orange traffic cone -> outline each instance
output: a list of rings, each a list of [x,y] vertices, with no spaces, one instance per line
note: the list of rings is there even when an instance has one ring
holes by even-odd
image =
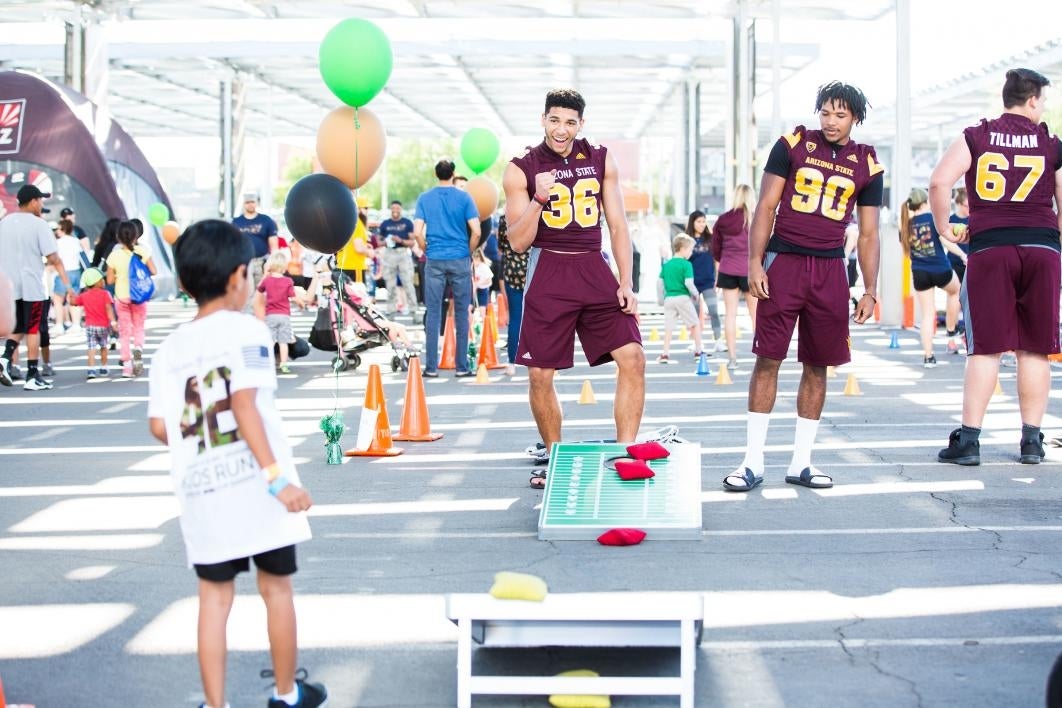
[[[373,416],[374,429],[368,445],[365,449],[353,448],[344,452],[345,456],[367,456],[371,457],[386,456],[395,456],[403,453],[403,449],[394,447],[387,412],[379,364],[372,364],[369,369],[365,400],[362,414],[364,427],[364,416]],[[359,430],[359,445],[362,440],[362,431]]]
[[[444,339],[442,351],[438,368],[449,370],[456,369],[456,336],[454,316],[454,304],[451,300],[444,331]],[[431,332],[425,336],[432,336]]]
[[[500,363],[497,357],[495,345],[496,341],[494,332],[489,324],[485,324],[482,332],[477,361],[477,365],[485,365],[489,369],[496,369],[505,368],[505,365]],[[488,315],[492,314],[488,309]]]
[[[0,680],[0,708],[7,706],[6,700],[4,694],[2,680]]]
[[[443,437],[443,433],[431,433],[430,424],[420,364],[418,357],[410,357],[403,413],[399,432],[392,440],[401,441],[428,442],[437,440]]]
[[[498,306],[497,311],[497,324],[501,327],[507,327],[509,323],[509,311],[506,292],[503,286],[497,293],[497,302]]]
[[[497,341],[498,337],[498,323],[497,316],[492,303],[488,302],[485,309],[484,320],[485,318],[485,328],[489,327],[492,331],[493,340]]]
[[[728,370],[727,364],[725,362],[720,365],[716,380],[716,385],[728,385],[733,383],[733,382]]]
[[[485,364],[481,363],[478,366],[474,384],[487,384],[491,383],[487,367]]]

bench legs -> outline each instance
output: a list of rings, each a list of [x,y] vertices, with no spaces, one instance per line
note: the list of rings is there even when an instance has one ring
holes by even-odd
[[[680,675],[681,685],[680,704],[681,708],[694,708],[695,674],[697,651],[696,645],[695,624],[693,620],[686,619],[681,621],[680,632],[681,636],[680,655]]]
[[[462,618],[458,620],[457,674],[457,708],[471,708],[472,695],[471,689],[472,656],[471,619]]]

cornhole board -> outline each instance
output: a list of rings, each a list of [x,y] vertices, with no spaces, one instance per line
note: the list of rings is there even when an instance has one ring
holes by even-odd
[[[538,527],[539,540],[593,540],[610,528],[633,527],[646,531],[649,539],[698,540],[702,539],[701,464],[700,448],[697,443],[667,443],[671,456],[648,463],[656,476],[647,480],[622,481],[614,470],[605,468],[605,460],[626,454],[626,446],[618,443],[558,443],[552,448]]]
[[[458,627],[457,704],[459,708],[470,708],[473,694],[516,695],[576,694],[581,695],[678,695],[682,708],[694,708],[694,676],[696,664],[696,648],[700,641],[704,611],[702,594],[686,592],[609,592],[593,593],[550,594],[541,602],[496,599],[487,594],[453,594],[446,597],[446,616]],[[528,648],[543,647],[677,647],[680,651],[678,676],[611,676],[587,677],[472,675],[472,652],[473,642],[486,647]]]

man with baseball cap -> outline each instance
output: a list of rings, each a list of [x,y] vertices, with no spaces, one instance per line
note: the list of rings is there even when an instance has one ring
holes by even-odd
[[[42,214],[48,211],[43,205],[43,200],[52,196],[31,183],[19,188],[17,195],[20,210],[8,214],[0,223],[0,269],[11,279],[16,303],[16,326],[4,349],[0,362],[0,384],[11,387],[10,366],[11,360],[22,338],[26,338],[28,352],[27,363],[28,367],[24,388],[31,391],[52,389],[52,384],[41,376],[38,367],[41,333],[47,326],[46,306],[48,297],[43,280],[44,266],[43,259],[56,270],[62,283],[69,289],[69,280],[57,251],[56,240]]]
[[[73,236],[77,238],[83,250],[88,252],[90,245],[88,236],[84,229],[76,224],[76,212],[70,207],[65,207],[60,210],[60,218],[70,220],[73,230]]]
[[[233,225],[242,233],[249,238],[254,250],[254,256],[251,262],[251,270],[255,288],[260,283],[264,275],[264,265],[267,257],[279,248],[277,223],[270,217],[257,211],[258,201],[258,194],[254,192],[248,192],[243,195],[243,212],[232,221]]]

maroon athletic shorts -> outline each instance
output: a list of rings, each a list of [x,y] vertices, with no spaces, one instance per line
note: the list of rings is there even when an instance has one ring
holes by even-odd
[[[778,360],[786,359],[795,326],[799,319],[798,361],[814,366],[838,366],[850,362],[849,315],[849,295],[845,259],[807,256],[798,254],[769,252],[765,262],[770,299],[759,301],[756,312],[753,352],[758,356]]]
[[[968,353],[974,355],[988,355],[1017,350],[1047,355],[1059,352],[1059,320],[1060,272],[1062,265],[1059,252],[1046,246],[1024,245],[1000,245],[970,254],[961,293],[966,331]]]
[[[561,254],[535,247],[530,258],[524,294],[524,306],[516,364],[552,369],[570,369],[574,362],[574,340],[577,333],[587,360],[592,367],[612,361],[611,352],[629,343],[642,343],[636,317],[622,312],[617,299],[618,282],[599,252]]]

